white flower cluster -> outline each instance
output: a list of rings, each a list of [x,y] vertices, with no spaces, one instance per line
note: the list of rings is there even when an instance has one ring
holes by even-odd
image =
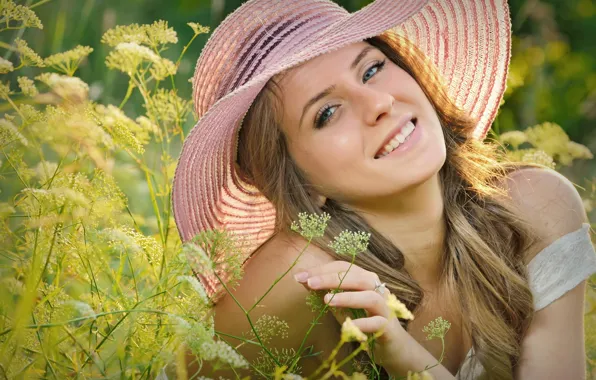
[[[167,76],[176,74],[176,65],[170,60],[161,57],[150,49],[135,42],[122,42],[115,46],[115,50],[110,52],[106,59],[106,65],[110,68],[116,69],[121,71],[132,77],[138,73],[144,63],[150,64],[149,71],[156,80],[164,80]]]
[[[37,76],[36,79],[44,83],[57,95],[62,99],[72,101],[78,103],[82,102],[88,98],[89,86],[79,78],[53,73],[44,73]]]
[[[0,57],[0,74],[4,74],[13,71],[14,69],[12,62]]]
[[[305,238],[309,240],[315,238],[324,236],[325,229],[330,218],[329,214],[325,213],[320,214],[320,215],[304,213],[299,213],[299,218],[298,222],[294,221],[291,225],[291,229],[299,234]]]
[[[340,233],[340,235],[335,237],[333,242],[329,243],[329,247],[333,249],[336,253],[340,255],[344,255],[352,257],[358,254],[367,250],[369,241],[371,234],[360,231],[356,232],[350,231],[345,230]]]

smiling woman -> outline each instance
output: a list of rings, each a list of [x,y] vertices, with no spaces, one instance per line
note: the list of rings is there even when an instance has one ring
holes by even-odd
[[[570,181],[550,170],[502,161],[495,146],[482,140],[493,119],[503,93],[509,55],[510,29],[507,2],[490,0],[378,1],[351,15],[328,0],[277,1],[250,0],[219,26],[202,53],[193,80],[196,111],[201,118],[186,140],[174,180],[173,206],[179,231],[185,242],[206,229],[225,228],[238,238],[245,263],[245,275],[228,298],[218,280],[228,278],[226,266],[217,267],[215,274],[197,273],[216,305],[215,328],[229,337],[239,337],[250,328],[239,305],[251,306],[296,259],[291,275],[282,278],[251,314],[254,319],[265,313],[284,319],[291,327],[288,338],[271,343],[279,350],[309,346],[321,356],[301,352],[302,375],[310,375],[341,339],[339,327],[346,315],[338,311],[311,327],[313,316],[305,300],[311,290],[344,290],[333,297],[334,308],[364,309],[366,315],[349,322],[367,334],[385,331],[369,354],[383,369],[381,377],[398,376],[436,364],[443,348],[425,340],[421,328],[440,315],[451,322],[442,362],[428,371],[436,378],[583,378],[583,292],[586,278],[596,271],[596,255],[590,242],[581,201]],[[326,244],[345,230],[371,232],[369,244],[348,272],[345,260]],[[325,234],[299,255],[304,240],[291,232],[291,224],[302,212],[331,215]],[[413,311],[414,319],[393,320],[385,298],[393,295]],[[243,345],[239,350],[251,362],[260,356],[254,345]],[[341,350],[337,358],[347,358],[351,350]],[[337,283],[338,273],[347,273],[345,281]],[[389,292],[379,291],[384,283]]]

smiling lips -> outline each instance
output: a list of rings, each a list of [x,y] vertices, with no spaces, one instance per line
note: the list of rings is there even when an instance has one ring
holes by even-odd
[[[394,150],[401,144],[406,141],[411,134],[414,130],[416,126],[416,118],[411,118],[411,114],[406,120],[405,125],[403,122],[389,135],[387,139],[379,150],[375,155],[375,159],[381,158],[392,152]]]

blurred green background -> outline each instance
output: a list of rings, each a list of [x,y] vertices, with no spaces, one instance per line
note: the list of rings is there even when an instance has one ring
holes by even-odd
[[[596,148],[596,0],[509,0],[513,29],[513,50],[508,90],[495,125],[499,132],[525,128],[546,121],[555,122],[563,128],[572,140],[588,146],[593,153]],[[3,34],[12,38],[21,36],[43,57],[81,45],[91,46],[95,49],[76,74],[90,85],[90,98],[104,104],[119,104],[127,88],[127,76],[117,71],[107,69],[104,62],[109,48],[99,42],[105,30],[118,25],[151,23],[159,19],[165,20],[178,32],[179,44],[163,55],[175,60],[186,42],[192,37],[192,30],[185,24],[190,21],[214,28],[244,1],[237,0],[26,0],[19,3],[33,5],[44,26],[44,30],[28,29]],[[596,160],[578,160],[570,168],[560,167],[556,168],[578,185],[584,199],[596,198]],[[186,80],[192,76],[195,62],[210,34],[199,35],[183,59],[176,80],[180,95],[190,94],[190,84]],[[130,115],[143,114],[141,97],[136,93],[123,110]],[[371,0],[334,0],[351,12],[369,3]],[[133,205],[143,210],[142,197],[130,197],[134,191],[128,184],[122,184]],[[37,74],[34,68],[28,68],[22,73],[31,77]],[[190,117],[184,129],[188,131],[193,125]],[[5,52],[6,59],[12,52]]]

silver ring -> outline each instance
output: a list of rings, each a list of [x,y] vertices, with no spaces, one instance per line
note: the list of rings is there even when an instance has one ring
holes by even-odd
[[[380,283],[379,280],[375,279],[375,286],[374,291],[382,295],[385,293],[386,287],[386,283]]]

